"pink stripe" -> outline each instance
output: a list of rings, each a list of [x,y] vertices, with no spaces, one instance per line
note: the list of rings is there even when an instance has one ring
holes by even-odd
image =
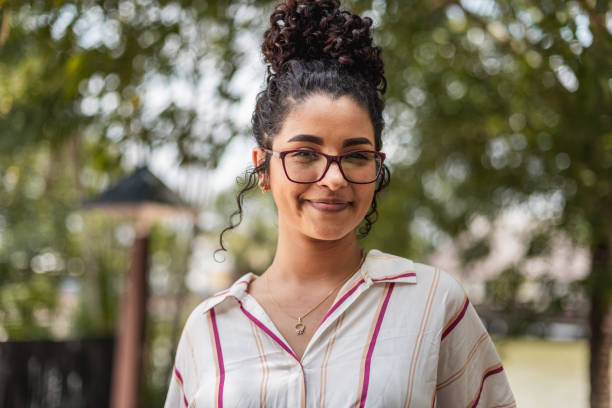
[[[174,368],[174,372],[175,374],[178,378],[182,387],[184,384],[184,382],[182,376],[176,366]],[[188,401],[184,393],[184,390],[182,390],[183,396],[183,400],[186,407],[188,406]]]
[[[369,382],[370,367],[371,359],[377,338],[385,313],[390,297],[394,287],[395,283],[389,283],[389,289],[383,303],[371,341],[369,347],[366,359],[364,374],[364,379],[361,398],[360,408],[363,408],[365,405],[367,394]]]
[[[265,332],[274,340],[286,351],[301,365],[301,363],[299,359],[287,345],[277,336],[270,330],[260,321],[254,316],[245,309],[240,301],[239,301],[241,309],[246,316],[251,320],[260,328]]]
[[[174,371],[181,383],[182,386],[184,383],[182,376],[176,367],[174,367]]]
[[[412,272],[408,273],[406,273],[394,276],[384,278],[380,279],[372,279],[373,282],[378,282],[383,281],[400,278],[405,277],[411,277],[416,276],[416,273]]]
[[[213,298],[216,297],[221,296],[229,292],[229,289],[225,289],[227,290],[224,290],[215,294],[214,293],[211,297]]]
[[[320,327],[326,319],[351,295],[356,291],[359,286],[365,282],[362,278],[355,286],[348,291],[331,307],[322,320],[319,325]],[[405,277],[416,276],[415,272],[407,273],[385,278],[381,279],[373,279],[372,282],[378,282]]]
[[[357,290],[357,289],[364,281],[362,278],[355,286],[348,291],[331,307],[322,320],[319,325],[319,328],[327,318],[353,293]]]
[[[220,379],[219,383],[218,400],[218,407],[221,408],[223,407],[223,391],[225,375],[224,365],[223,358],[219,336],[216,321],[215,313],[214,309],[210,309],[212,328],[213,326],[214,337],[216,346],[217,356],[219,367]]]
[[[469,300],[470,299],[466,298],[463,308],[461,312],[453,322],[444,332],[441,339],[442,340],[455,328],[465,315],[467,308],[469,304]]]
[[[484,385],[485,380],[490,376],[499,373],[503,370],[503,366],[501,366],[497,368],[486,373],[483,377],[479,391],[478,395],[473,405],[472,404],[472,408],[476,408],[478,404]]]

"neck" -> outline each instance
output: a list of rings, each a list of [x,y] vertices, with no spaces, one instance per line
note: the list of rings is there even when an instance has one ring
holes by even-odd
[[[266,273],[270,274],[270,279],[279,280],[289,286],[299,286],[303,288],[310,288],[335,283],[357,269],[360,263],[362,251],[353,232],[340,239],[333,241],[321,241],[297,234],[288,234],[280,229],[275,257],[270,267]]]

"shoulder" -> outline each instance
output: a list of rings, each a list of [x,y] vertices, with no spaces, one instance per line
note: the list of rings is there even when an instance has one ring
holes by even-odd
[[[185,322],[177,350],[177,361],[187,348],[191,352],[186,354],[193,355],[195,350],[202,349],[201,345],[207,343],[211,337],[212,333],[219,322],[234,322],[235,313],[224,313],[235,309],[246,292],[246,288],[248,284],[253,278],[253,274],[245,274],[228,288],[216,293],[201,301],[189,314]]]
[[[368,259],[371,259],[368,272],[374,278],[381,275],[388,276],[399,276],[411,272],[414,276],[413,280],[408,283],[416,283],[406,290],[428,293],[432,299],[433,303],[443,307],[446,313],[451,313],[466,302],[467,296],[463,287],[457,279],[450,273],[435,266],[430,265],[413,261],[407,258],[385,253],[377,250],[372,250],[368,255]]]
[[[184,327],[187,329],[194,325],[199,326],[201,323],[202,319],[210,318],[211,311],[220,311],[227,307],[231,307],[236,306],[237,302],[234,300],[240,300],[244,297],[248,284],[255,276],[251,273],[247,273],[237,280],[228,288],[220,291],[206,298],[194,308],[188,317]]]
[[[179,349],[188,346],[193,347],[194,342],[195,344],[207,339],[209,335],[208,322],[209,317],[207,314],[211,308],[211,298],[207,298],[200,302],[189,314],[186,320],[181,334],[181,338],[179,344]]]
[[[256,276],[252,273],[247,273],[234,282],[229,288],[217,292],[205,299],[197,306],[193,310],[187,320],[186,326],[190,322],[199,320],[212,310],[219,311],[227,307],[235,306],[239,301],[243,299],[246,293],[247,288],[249,284]],[[225,301],[230,300],[229,303]]]
[[[208,297],[203,300],[191,311],[186,320],[185,324],[185,328],[190,328],[194,326],[199,325],[202,320],[206,319],[206,315],[212,307],[214,303],[214,297]]]

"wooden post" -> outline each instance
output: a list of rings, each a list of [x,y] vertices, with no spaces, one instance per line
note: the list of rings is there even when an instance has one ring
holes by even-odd
[[[113,371],[111,387],[111,408],[139,408],[142,364],[148,287],[147,279],[149,236],[148,232],[141,236],[137,236],[133,244],[131,264],[126,289],[123,293],[119,318],[119,327],[115,344]]]

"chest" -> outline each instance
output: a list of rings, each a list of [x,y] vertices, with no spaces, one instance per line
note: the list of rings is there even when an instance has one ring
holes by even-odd
[[[439,330],[434,327],[419,327],[418,322],[420,315],[410,316],[412,312],[396,302],[390,301],[385,311],[380,307],[383,291],[376,291],[375,295],[363,298],[332,318],[323,331],[316,326],[323,316],[318,313],[313,316],[314,325],[306,319],[303,337],[296,335],[294,321],[272,307],[265,314],[252,309],[252,319],[234,311],[223,314],[219,322],[223,359],[223,382],[212,367],[208,368],[199,387],[196,406],[206,406],[209,396],[221,392],[225,406],[245,406],[348,407],[362,404],[367,407],[403,406],[409,389],[418,390],[411,398],[414,406],[430,406],[435,390],[439,344]],[[291,356],[288,349],[299,355],[297,359]],[[232,336],[233,341],[224,341],[224,336]],[[249,301],[243,305],[249,310]]]
[[[264,301],[262,305],[275,328],[279,331],[283,338],[300,361],[319,325],[331,305],[331,300],[321,305],[320,310],[316,310],[306,316],[298,320],[299,311],[288,312],[280,309],[275,305]]]
[[[319,325],[332,305],[333,300],[333,296],[331,296],[320,304],[315,306],[314,310],[308,310],[312,308],[299,305],[293,305],[284,308],[269,297],[256,292],[251,294],[256,299],[258,304],[264,309],[273,326],[279,331],[285,341],[300,361]],[[310,304],[314,303],[310,300]]]
[[[278,330],[287,344],[300,361],[320,323],[324,318],[333,303],[337,290],[330,292],[326,298],[314,296],[310,297],[306,296],[299,299],[285,299],[282,305],[278,300],[273,298],[267,290],[255,281],[249,288],[249,294],[264,311],[269,324]]]

